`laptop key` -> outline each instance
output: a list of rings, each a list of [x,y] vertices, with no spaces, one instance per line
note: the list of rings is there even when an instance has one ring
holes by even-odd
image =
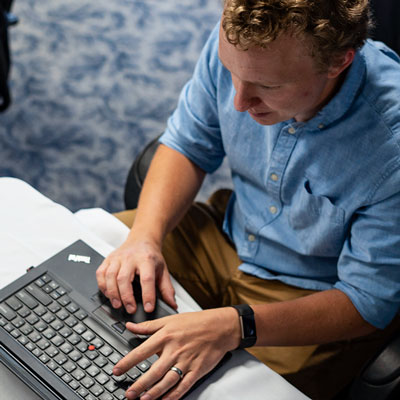
[[[62,321],[58,319],[55,319],[50,325],[55,331],[59,331],[63,326],[64,328],[64,325]]]
[[[101,385],[103,385],[109,381],[110,379],[107,374],[106,374],[102,372],[101,373],[96,376],[95,375],[95,380]]]
[[[82,321],[83,320],[89,315],[83,310],[81,309],[77,311],[76,311],[74,315],[77,318]]]
[[[29,314],[30,316],[31,312],[28,307],[24,306],[17,311],[19,315],[23,318],[26,318]]]
[[[100,373],[100,369],[94,365],[92,365],[86,369],[86,373],[87,373],[92,377],[94,377]]]
[[[9,321],[12,321],[15,317],[16,319],[17,315],[9,306],[4,303],[1,303],[0,306],[0,314]]]
[[[6,304],[10,307],[15,311],[19,310],[23,305],[19,299],[18,299],[14,296],[12,296],[12,297],[6,300]]]
[[[72,379],[72,377],[68,374],[64,374],[61,378],[64,382],[69,383]]]
[[[105,366],[108,362],[109,361],[105,358],[106,357],[101,356],[97,357],[94,361],[94,362],[97,366],[101,368]]]
[[[99,400],[114,400],[113,396],[110,394],[106,392],[104,392],[99,398]]]
[[[11,323],[17,328],[19,328],[25,324],[25,322],[21,317],[17,316],[17,318],[13,319]]]
[[[17,338],[21,336],[21,333],[16,329],[12,330],[10,333],[13,337],[17,339]]]
[[[44,350],[50,346],[50,342],[47,340],[43,338],[37,342],[36,345],[42,350]]]
[[[30,309],[32,310],[32,309],[36,308],[39,304],[34,298],[24,291],[21,291],[16,294],[16,297]]]
[[[78,334],[74,333],[72,335],[67,338],[67,339],[72,345],[76,345],[78,343],[82,340],[80,336]]]
[[[47,367],[53,371],[57,368],[58,368],[58,366],[54,360],[50,360],[46,365],[47,365]]]
[[[65,354],[68,354],[73,351],[74,348],[73,347],[70,343],[66,342],[64,343],[60,346],[60,350]]]
[[[73,314],[74,313],[79,310],[79,306],[73,302],[70,302],[70,303],[66,308],[69,312]]]
[[[109,380],[104,386],[105,389],[111,393],[112,393],[121,387],[120,386],[120,385],[114,381],[113,380]]]
[[[45,313],[46,315],[47,309],[42,305],[40,305],[33,310],[38,316],[43,316]]]
[[[76,364],[69,360],[63,365],[63,367],[66,372],[70,373],[75,370],[77,369]]]
[[[79,324],[73,327],[73,329],[76,333],[80,335],[84,333],[87,329],[86,326],[81,323],[79,323]]]
[[[71,329],[67,327],[62,328],[59,332],[59,334],[65,338],[69,337],[73,333]]]
[[[77,390],[79,387],[79,383],[77,381],[73,380],[68,383],[68,384],[72,389]]]
[[[85,388],[81,387],[77,390],[77,392],[81,397],[85,398],[89,393]]]
[[[28,337],[22,336],[21,335],[18,339],[18,340],[21,344],[25,346],[29,341],[27,338]]]
[[[33,342],[34,343],[38,342],[41,338],[42,338],[40,334],[35,331],[33,332],[32,333],[28,335],[29,340]]]
[[[62,306],[67,306],[71,301],[71,299],[66,295],[63,296],[56,301]]]
[[[47,328],[46,330],[42,332],[42,335],[46,338],[50,340],[51,339],[58,334],[51,328]]]
[[[47,355],[43,353],[39,358],[42,363],[46,364],[50,359]]]
[[[59,354],[59,350],[53,346],[48,347],[50,348],[45,349],[46,354],[50,357],[53,358],[58,354]]]
[[[34,327],[35,327],[35,328],[38,332],[42,332],[48,328],[48,325],[43,321],[41,320],[37,322]]]
[[[73,350],[70,354],[69,352],[69,357],[74,361],[76,362],[77,361],[81,358],[82,358],[82,356],[80,352],[76,350]]]
[[[48,283],[52,280],[51,277],[45,274],[46,275],[42,275],[41,278],[42,279],[44,283]]]
[[[101,395],[104,391],[104,390],[100,385],[96,384],[89,388],[89,390],[93,395],[97,397]]]
[[[136,366],[140,369],[140,371],[144,372],[148,370],[150,368],[151,364],[146,360],[144,361],[143,361]]]
[[[123,400],[126,399],[125,394],[125,390],[124,390],[120,388],[120,389],[117,390],[114,394],[115,398],[119,400]]]
[[[49,312],[46,313],[46,314],[42,316],[42,318],[45,322],[49,324],[54,321],[56,317],[55,317],[53,313]]]
[[[78,365],[83,369],[84,369],[88,368],[91,364],[91,363],[86,357],[82,357],[78,362]]]
[[[58,347],[62,345],[65,341],[61,336],[57,334],[57,335],[52,338],[51,341],[56,347]]]
[[[86,375],[82,370],[78,368],[79,369],[77,369],[72,372],[72,376],[77,380],[79,381],[84,378],[86,377]]]
[[[33,331],[33,329],[30,325],[26,324],[24,326],[20,328],[21,333],[27,336],[28,335]]]
[[[88,389],[89,388],[95,384],[95,382],[92,378],[88,377],[84,377],[86,378],[83,378],[80,382],[84,387]]]
[[[45,283],[43,279],[42,278],[38,278],[34,283],[39,287],[41,287],[45,285]]]
[[[106,346],[103,347],[99,350],[101,354],[102,354],[106,357],[108,357],[111,353],[112,355],[113,351],[112,348],[106,345]]]
[[[24,289],[30,294],[37,300],[42,304],[45,306],[47,306],[53,302],[52,298],[36,286],[34,285],[29,285]]]
[[[126,373],[132,380],[136,380],[142,374],[140,370],[138,368],[134,367],[133,367]]]
[[[68,361],[68,357],[65,355],[61,353],[59,354],[58,355],[54,357],[54,360],[60,365],[62,365]]]
[[[14,330],[14,326],[10,323],[6,323],[8,324],[4,325],[4,329],[8,332],[12,332],[10,331]]]
[[[57,303],[56,302],[52,302],[49,306],[48,304],[48,308],[51,312],[56,313],[61,309],[61,306]]]

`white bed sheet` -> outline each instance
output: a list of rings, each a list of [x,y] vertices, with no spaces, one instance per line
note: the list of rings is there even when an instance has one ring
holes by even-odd
[[[74,214],[64,207],[52,201],[21,180],[13,178],[0,178],[0,289],[24,273],[28,267],[37,265],[78,239],[82,239],[104,256],[124,241],[128,231],[125,225],[104,210],[98,208],[81,210]],[[233,357],[190,395],[187,399],[212,400],[248,399],[257,400],[302,400],[307,398],[280,376],[243,350],[233,351]],[[181,286],[174,279],[173,283],[176,291],[179,311],[182,312],[198,310],[200,308]],[[0,384],[4,381],[0,373]]]

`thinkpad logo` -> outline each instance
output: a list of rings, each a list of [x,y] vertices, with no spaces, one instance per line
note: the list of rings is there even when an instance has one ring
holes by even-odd
[[[68,261],[78,262],[82,262],[87,264],[91,264],[90,263],[91,258],[88,256],[77,255],[73,254],[69,254],[68,259]]]

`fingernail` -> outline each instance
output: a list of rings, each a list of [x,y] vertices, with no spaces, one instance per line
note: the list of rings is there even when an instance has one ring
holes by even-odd
[[[113,374],[117,376],[120,375],[121,375],[122,371],[120,368],[114,368],[113,370]]]
[[[120,307],[120,303],[117,299],[113,299],[112,302],[112,304],[114,308],[118,308]]]
[[[152,310],[152,304],[149,302],[147,302],[144,307],[145,311],[147,312],[151,312]]]
[[[150,400],[153,398],[148,394],[146,394],[142,396],[141,395],[140,400]]]
[[[133,314],[135,310],[132,304],[127,304],[126,307],[126,311],[131,314]]]
[[[129,399],[136,399],[137,397],[137,395],[135,391],[131,390],[130,390],[126,393],[126,397]]]

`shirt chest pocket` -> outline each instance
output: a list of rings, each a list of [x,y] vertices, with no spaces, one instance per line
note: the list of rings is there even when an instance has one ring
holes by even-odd
[[[334,205],[328,197],[314,195],[311,190],[308,179],[297,193],[295,193],[289,215],[289,223],[294,232],[299,253],[316,256],[336,257],[340,254],[345,238],[345,211],[341,208]]]

